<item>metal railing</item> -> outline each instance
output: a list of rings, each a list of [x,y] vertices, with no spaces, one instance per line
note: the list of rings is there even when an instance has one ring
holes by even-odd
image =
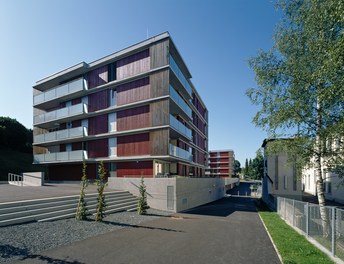
[[[24,176],[11,173],[8,173],[8,183],[10,184],[19,186],[23,186],[23,177]]]
[[[180,69],[172,56],[170,54],[169,59],[171,68],[189,95],[192,96],[192,89],[188,81]]]
[[[81,78],[82,79],[75,80],[71,82],[53,88],[40,94],[36,95],[34,95],[33,100],[33,104],[35,105],[49,101],[63,96],[87,89],[87,83],[85,79]]]
[[[87,136],[87,127],[75,127],[77,128],[73,128],[61,130],[43,134],[38,135],[34,136],[34,143],[41,143],[67,139]]]
[[[192,161],[192,157],[193,157],[191,153],[187,151],[172,144],[170,144],[169,147],[169,154],[173,156],[174,156],[190,161]]]
[[[42,154],[38,154],[34,155],[34,163],[36,164],[48,162],[52,162],[69,161],[82,161],[83,159],[87,159],[87,151],[81,150],[76,150],[78,151],[60,152]]]
[[[174,116],[170,115],[170,125],[176,130],[190,140],[192,140],[192,133],[191,129],[187,128],[184,124],[177,120]]]
[[[192,111],[191,109],[184,100],[176,91],[173,87],[172,85],[169,86],[170,96],[175,103],[182,109],[185,114],[191,118],[192,118]]]
[[[325,217],[321,218],[320,206],[318,205],[281,197],[277,197],[277,212],[287,223],[301,231],[306,237],[310,237],[315,240],[325,248],[330,251],[332,255],[344,260],[344,210],[342,209],[330,206],[325,206],[324,213]]]

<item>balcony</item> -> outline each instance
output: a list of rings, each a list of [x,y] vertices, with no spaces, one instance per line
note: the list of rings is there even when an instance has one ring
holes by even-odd
[[[192,140],[192,131],[179,121],[174,117],[175,116],[170,115],[170,126],[173,128],[185,137],[190,140]]]
[[[169,153],[172,157],[173,156],[186,160],[187,160],[191,162],[192,160],[192,154],[189,152],[174,145],[170,144],[169,147]]]
[[[85,79],[81,78],[76,80],[59,86],[42,93],[37,95],[34,95],[33,100],[33,105],[36,106],[41,105],[52,100],[74,94],[81,91],[86,90],[87,90],[87,84]]]
[[[82,103],[80,104],[79,104],[49,112],[40,115],[34,116],[34,125],[54,121],[65,118],[67,118],[84,114],[88,112],[88,108],[86,104]]]
[[[77,138],[84,137],[88,135],[88,132],[86,127],[78,127],[74,128],[56,131],[44,134],[42,134],[34,136],[34,144],[38,144],[50,142],[57,141],[72,139]]]
[[[81,150],[77,150],[79,151],[61,152],[52,153],[40,154],[34,155],[34,162],[35,164],[46,163],[63,162],[74,161],[81,161],[85,159],[87,159],[87,151]]]
[[[192,89],[189,83],[182,72],[179,68],[177,64],[171,55],[169,56],[170,66],[172,70],[175,74],[179,80],[181,84],[182,84],[186,91],[190,96],[191,98],[192,94]]]
[[[191,119],[192,119],[192,111],[191,109],[183,99],[176,91],[173,87],[173,86],[170,85],[169,89],[170,91],[170,96],[174,102],[178,105],[180,109],[182,109],[185,114]]]

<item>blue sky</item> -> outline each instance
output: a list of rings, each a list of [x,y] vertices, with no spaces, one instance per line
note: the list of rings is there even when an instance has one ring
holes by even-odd
[[[16,119],[28,128],[32,128],[32,87],[36,81],[54,73],[83,61],[90,62],[146,39],[148,33],[150,37],[166,31],[170,33],[177,47],[193,76],[192,81],[209,110],[209,150],[226,149],[233,149],[238,160],[243,164],[246,158],[253,158],[267,134],[252,124],[251,120],[258,108],[252,105],[245,95],[246,89],[256,86],[253,72],[249,69],[247,61],[252,56],[256,55],[259,49],[268,50],[273,44],[272,35],[280,14],[275,10],[275,1],[267,0],[137,0],[90,1],[86,0],[0,0],[0,81],[0,116],[8,116]]]

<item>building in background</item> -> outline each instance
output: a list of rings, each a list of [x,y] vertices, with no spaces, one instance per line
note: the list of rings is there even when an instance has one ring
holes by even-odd
[[[81,180],[82,160],[86,161],[89,178],[97,178],[97,163],[103,159],[110,177],[164,177],[176,175],[200,177],[205,175],[208,159],[208,111],[191,81],[191,75],[169,34],[166,32],[146,40],[90,63],[83,62],[40,80],[33,87],[33,99],[34,163],[48,165],[48,180]]]
[[[279,196],[293,199],[298,200],[302,200],[302,188],[301,179],[297,177],[296,172],[295,166],[288,164],[288,157],[286,153],[273,154],[267,154],[267,148],[270,143],[276,140],[287,140],[285,139],[265,139],[261,147],[264,148],[264,176],[262,180],[262,197],[263,201],[271,207],[276,209],[276,197]]]
[[[235,174],[235,158],[234,151],[232,150],[226,149],[228,150],[213,150],[209,151],[209,167],[207,172],[208,176],[213,177],[227,177],[232,178]]]

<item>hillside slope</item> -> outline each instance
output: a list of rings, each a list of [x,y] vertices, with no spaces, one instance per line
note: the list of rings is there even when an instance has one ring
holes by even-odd
[[[45,167],[37,165],[33,165],[32,163],[33,161],[33,157],[32,153],[25,153],[13,150],[2,148],[0,146],[0,181],[6,181],[8,173],[10,173],[21,174],[22,172],[45,171]]]

